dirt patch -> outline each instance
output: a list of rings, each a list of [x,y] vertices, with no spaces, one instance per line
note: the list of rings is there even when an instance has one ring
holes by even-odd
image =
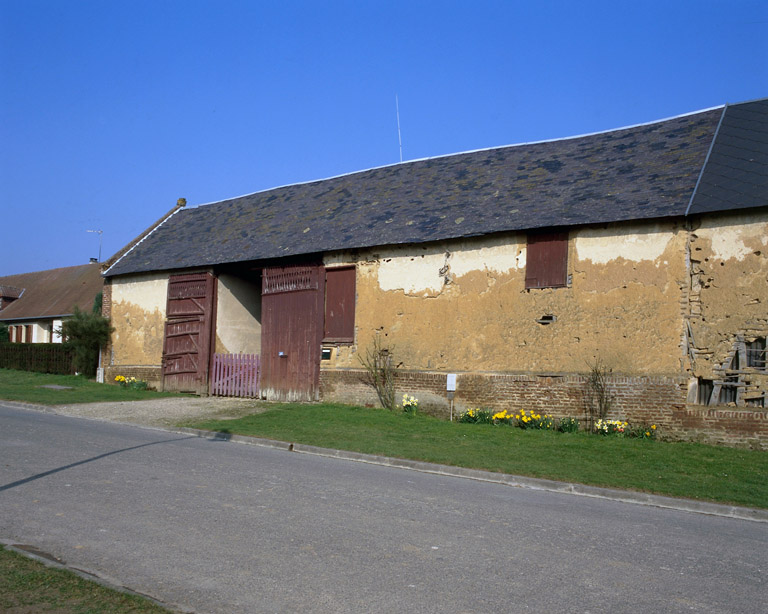
[[[174,397],[145,401],[108,402],[68,405],[62,405],[51,407],[54,413],[63,415],[92,418],[150,426],[165,427],[174,426],[184,422],[206,419],[234,419],[250,414],[263,412],[270,408],[270,404],[260,400],[214,397]]]

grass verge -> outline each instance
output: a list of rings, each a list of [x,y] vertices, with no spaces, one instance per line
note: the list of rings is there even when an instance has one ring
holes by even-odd
[[[22,612],[26,614],[48,613],[67,614],[168,614],[169,610],[163,608],[148,600],[106,588],[94,582],[88,581],[67,570],[52,568],[0,546],[0,612]]]
[[[160,397],[177,396],[173,393],[164,393],[142,390],[135,390],[114,385],[100,384],[83,376],[55,375],[5,369],[0,369],[0,399],[26,402],[45,405],[69,404],[99,402],[147,400]],[[56,386],[62,388],[49,388],[45,386]]]
[[[768,509],[768,456],[765,452],[688,443],[655,441],[597,436],[584,433],[566,434],[549,431],[533,431],[504,426],[453,423],[420,414],[411,417],[403,413],[334,404],[281,404],[266,412],[234,420],[212,420],[184,423],[185,426],[400,458],[571,482]]]

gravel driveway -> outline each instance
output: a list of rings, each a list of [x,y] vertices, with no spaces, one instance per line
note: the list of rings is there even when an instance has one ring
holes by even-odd
[[[100,419],[147,426],[164,427],[174,426],[182,422],[209,418],[222,419],[234,419],[249,414],[265,411],[270,407],[269,403],[260,400],[217,397],[174,397],[145,401],[119,402],[107,402],[51,406],[47,409],[52,413],[71,416]]]

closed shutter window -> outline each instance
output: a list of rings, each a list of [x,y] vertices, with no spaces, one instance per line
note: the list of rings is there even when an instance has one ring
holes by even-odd
[[[568,232],[555,232],[551,233],[528,234],[526,262],[526,289],[557,287],[567,286],[567,266]]]
[[[355,267],[350,267],[326,269],[325,298],[325,314],[324,337],[323,341],[330,342],[352,343],[354,339],[355,307]]]

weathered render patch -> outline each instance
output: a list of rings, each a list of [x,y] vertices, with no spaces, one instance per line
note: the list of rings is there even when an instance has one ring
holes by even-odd
[[[112,365],[156,365],[161,363],[162,355],[168,276],[164,274],[149,274],[114,278],[112,282],[112,297],[111,318],[112,324],[115,329],[112,335]]]
[[[695,232],[697,237],[705,241],[709,241],[711,257],[720,260],[742,260],[751,253],[765,248],[768,244],[768,234],[765,222],[755,219],[761,216],[752,215],[732,216],[726,220],[719,220],[715,218],[706,218]],[[765,254],[756,254],[765,256]]]
[[[675,232],[671,224],[662,225],[658,224],[651,226],[634,224],[619,228],[615,225],[610,225],[606,227],[580,230],[575,240],[576,257],[581,261],[589,260],[595,264],[606,264],[611,261],[621,258],[630,262],[652,261],[658,266],[662,264],[659,260],[666,250],[669,243],[675,236]]]
[[[477,272],[506,274],[513,270],[523,269],[525,265],[525,240],[510,241],[509,237],[473,241],[466,241],[434,244],[427,246],[414,246],[390,248],[373,256],[378,263],[377,274],[379,288],[383,291],[402,291],[408,295],[434,296],[442,291],[444,286],[460,277]]]

